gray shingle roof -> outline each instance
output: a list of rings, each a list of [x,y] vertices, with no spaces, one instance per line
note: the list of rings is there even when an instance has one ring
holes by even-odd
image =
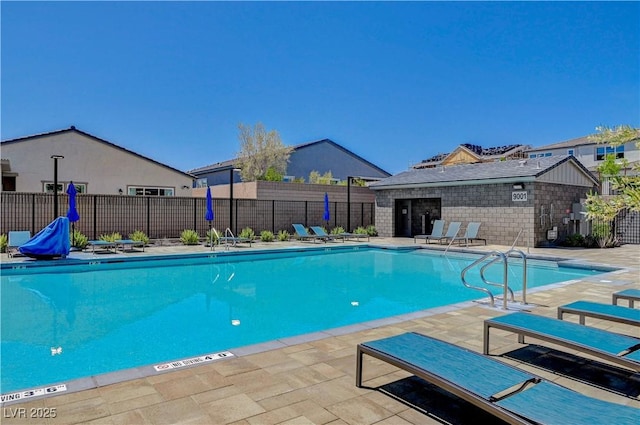
[[[465,182],[484,182],[488,183],[492,180],[503,182],[508,181],[516,181],[520,179],[532,180],[565,162],[571,161],[581,169],[596,182],[597,181],[589,171],[578,161],[574,157],[566,155],[558,155],[531,160],[513,160],[468,164],[463,164],[443,167],[409,170],[368,185],[371,189],[376,190],[402,186],[407,187],[415,187],[423,185],[438,185],[461,184]]]

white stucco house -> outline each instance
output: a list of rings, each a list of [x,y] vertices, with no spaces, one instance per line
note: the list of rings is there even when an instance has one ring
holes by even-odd
[[[191,195],[191,189],[195,180],[194,176],[166,165],[105,140],[79,130],[73,126],[68,129],[3,141],[0,144],[2,179],[2,191],[9,191],[39,193],[54,193],[54,181],[57,176],[58,192],[64,192],[72,180],[79,193],[91,194],[186,197]]]

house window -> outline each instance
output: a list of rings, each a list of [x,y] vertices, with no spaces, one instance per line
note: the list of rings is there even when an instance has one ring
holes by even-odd
[[[533,153],[535,154],[529,154],[529,158],[531,159],[535,159],[537,156],[537,154]]]
[[[567,155],[570,155],[575,156],[574,149],[568,149],[567,151]]]
[[[607,155],[611,155],[611,154],[615,155],[615,159],[620,159],[624,158],[624,145],[614,147],[612,146],[604,146],[596,148],[596,161],[601,161],[605,159]]]
[[[544,157],[548,157],[552,156],[552,153],[550,152],[548,152],[544,154]]]
[[[128,186],[128,195],[133,196],[174,196],[174,188],[149,187],[136,187]]]
[[[80,194],[88,193],[86,191],[86,184],[82,183],[73,183],[77,193]],[[67,190],[69,186],[67,183]]]
[[[198,178],[196,181],[196,187],[199,188],[203,188],[208,186],[208,179],[206,178]]]

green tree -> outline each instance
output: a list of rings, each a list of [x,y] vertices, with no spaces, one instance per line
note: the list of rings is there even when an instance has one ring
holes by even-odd
[[[271,130],[267,132],[262,124],[258,123],[251,127],[241,123],[238,125],[239,131],[240,151],[238,154],[237,166],[241,169],[240,173],[243,180],[248,181],[263,180],[267,178],[267,172],[272,179],[277,175],[281,176],[285,174],[287,165],[292,149],[293,148],[284,146],[277,131]]]

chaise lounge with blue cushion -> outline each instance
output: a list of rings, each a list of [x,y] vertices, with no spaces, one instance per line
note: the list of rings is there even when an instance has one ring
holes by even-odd
[[[585,316],[623,323],[631,325],[640,326],[640,309],[638,309],[610,304],[606,304],[587,301],[578,301],[565,305],[559,306],[557,311],[558,319],[562,320],[565,314],[573,314],[579,316],[579,324],[585,325]]]
[[[518,337],[518,342],[523,344],[525,336],[530,337],[580,351],[630,369],[640,372],[640,339],[579,324],[524,312],[518,312],[484,320],[484,331],[483,354],[489,354],[489,343],[490,329],[494,328],[516,333]]]
[[[584,395],[489,357],[440,340],[416,333],[405,333],[383,339],[362,343],[357,346],[356,373],[356,387],[362,387],[363,375],[363,358],[365,354],[398,367],[480,408],[510,424],[561,424],[592,425],[597,423],[626,424],[637,424],[640,409],[602,400]]]
[[[320,240],[326,243],[326,238],[318,235],[309,233],[302,224],[293,223],[292,225],[295,231],[295,235],[297,239],[302,240],[309,240],[313,241]]]
[[[481,223],[479,222],[469,222],[464,234],[461,236],[456,236],[454,239],[460,242],[464,241],[467,247],[471,241],[472,243],[474,240],[483,241],[486,246],[486,239],[480,238],[478,236],[479,230]]]
[[[30,231],[8,231],[8,236],[7,253],[10,258],[16,254],[19,254],[19,247],[27,242],[31,239],[31,235]]]
[[[612,294],[612,303],[617,305],[618,299],[624,299],[628,301],[629,307],[634,308],[634,301],[640,301],[640,289],[631,288],[629,289],[623,290],[616,292]]]
[[[414,243],[419,239],[425,239],[425,243],[429,243],[429,240],[438,240],[443,237],[444,233],[444,227],[445,221],[438,219],[439,220],[434,220],[432,229],[431,234],[427,235],[414,235]]]
[[[314,233],[316,235],[320,237],[325,238],[324,240],[326,241],[330,241],[338,239],[342,239],[343,243],[345,239],[343,235],[337,234],[328,234],[322,227],[318,226],[310,226],[310,228]]]

